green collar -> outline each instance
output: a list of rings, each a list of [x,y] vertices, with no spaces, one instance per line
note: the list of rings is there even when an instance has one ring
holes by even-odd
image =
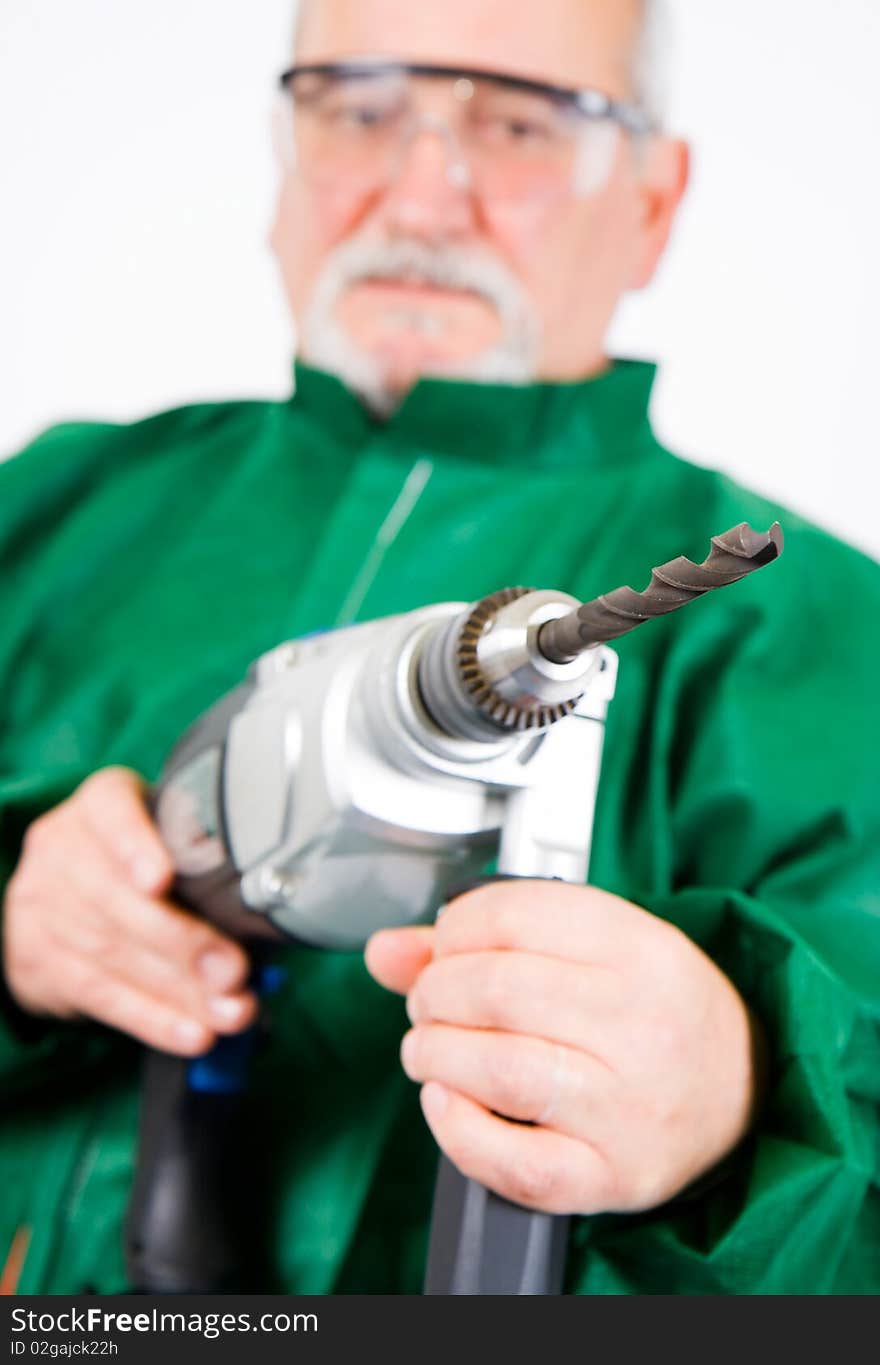
[[[643,361],[617,360],[602,375],[579,381],[517,386],[423,378],[417,383],[388,420],[375,419],[356,396],[335,376],[314,369],[297,359],[294,369],[295,391],[291,401],[292,410],[312,420],[343,445],[357,445],[376,440],[440,456],[547,467],[571,467],[612,463],[657,449],[647,416],[656,367]]]

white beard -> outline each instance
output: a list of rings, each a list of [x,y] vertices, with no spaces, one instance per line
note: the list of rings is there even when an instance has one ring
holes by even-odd
[[[498,341],[473,357],[446,366],[432,366],[425,372],[440,377],[490,383],[524,384],[535,380],[542,329],[532,304],[514,276],[492,256],[473,248],[450,246],[432,248],[417,240],[402,239],[391,242],[354,238],[331,253],[320,272],[301,327],[302,356],[309,364],[336,375],[379,416],[388,417],[403,397],[390,388],[381,360],[356,344],[336,318],[337,308],[345,292],[354,284],[365,279],[412,277],[436,287],[471,291],[491,304],[500,319],[501,335]],[[415,309],[402,307],[390,322],[428,337],[436,334],[441,324]]]

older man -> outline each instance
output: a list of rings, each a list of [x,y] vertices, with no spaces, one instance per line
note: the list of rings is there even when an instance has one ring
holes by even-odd
[[[4,707],[0,760],[8,1026],[0,1060],[16,1113],[0,1137],[5,1242],[23,1255],[22,1291],[123,1290],[120,1228],[130,1183],[136,1100],[133,1038],[190,1057],[255,1017],[242,949],[168,901],[173,869],[143,806],[140,772],[152,779],[175,737],[268,646],[299,633],[530,581],[588,597],[682,550],[702,559],[708,535],[744,518],[766,525],[775,510],[722,477],[675,460],[653,438],[647,416],[652,367],[608,360],[603,339],[619,297],[650,282],[687,180],[687,149],[659,131],[644,66],[652,7],[629,0],[449,0],[431,7],[394,0],[310,0],[303,13],[294,68],[283,76],[277,140],[284,170],[273,240],[301,341],[291,401],[190,407],[130,426],[57,427],[0,472]],[[858,636],[842,602],[866,615],[880,603],[877,567],[787,514],[788,551],[781,567],[620,646],[621,678],[609,728],[590,887],[497,884],[454,901],[435,929],[381,932],[368,946],[367,967],[392,994],[378,992],[357,957],[289,949],[289,986],[272,1001],[272,1032],[258,1060],[242,1185],[254,1208],[251,1283],[301,1292],[416,1291],[421,1281],[436,1142],[465,1173],[526,1206],[575,1214],[565,1282],[571,1292],[866,1292],[878,1288],[876,1160],[878,845],[873,753],[877,646]]]

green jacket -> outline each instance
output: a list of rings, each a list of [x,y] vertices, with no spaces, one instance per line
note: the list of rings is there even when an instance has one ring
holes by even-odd
[[[623,361],[594,381],[519,389],[422,380],[389,422],[377,424],[337,380],[300,366],[291,401],[194,405],[127,426],[88,424],[55,427],[0,470],[0,888],[14,865],[25,825],[98,767],[122,762],[154,779],[175,739],[267,649],[290,636],[523,583],[589,597],[624,582],[643,587],[650,567],[681,552],[702,561],[711,536],[744,519],[764,530],[779,510],[716,472],[683,462],[659,447],[646,418],[653,368]],[[620,680],[608,727],[590,880],[678,924],[713,956],[764,1020],[773,1049],[770,1093],[758,1125],[713,1185],[644,1215],[575,1219],[565,1285],[573,1293],[863,1293],[880,1291],[880,1193],[877,1189],[880,978],[880,813],[877,794],[880,568],[786,511],[786,550],[779,564],[619,641]],[[402,1003],[370,981],[359,956],[289,947],[287,986],[271,1001],[272,1030],[257,1062],[242,1186],[256,1214],[251,1252],[258,1287],[269,1292],[419,1292],[436,1153],[396,1054],[406,1022]],[[28,1294],[126,1288],[120,1233],[131,1179],[137,1107],[138,1047],[99,1025],[57,1023],[27,1036],[11,1015],[0,1039],[0,1264],[19,1226],[32,1229],[19,1290]]]

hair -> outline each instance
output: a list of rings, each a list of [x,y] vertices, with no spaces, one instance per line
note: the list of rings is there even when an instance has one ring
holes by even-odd
[[[667,0],[641,0],[641,18],[640,31],[633,57],[632,72],[633,93],[637,102],[648,114],[658,127],[663,125],[667,102],[666,55],[670,33],[670,16]],[[309,0],[295,0],[293,51],[298,44],[302,15]]]
[[[633,91],[636,101],[648,114],[657,127],[662,126],[667,110],[668,91],[667,84],[667,51],[670,39],[670,13],[666,0],[642,0],[642,11],[640,31],[633,57],[632,77]]]

